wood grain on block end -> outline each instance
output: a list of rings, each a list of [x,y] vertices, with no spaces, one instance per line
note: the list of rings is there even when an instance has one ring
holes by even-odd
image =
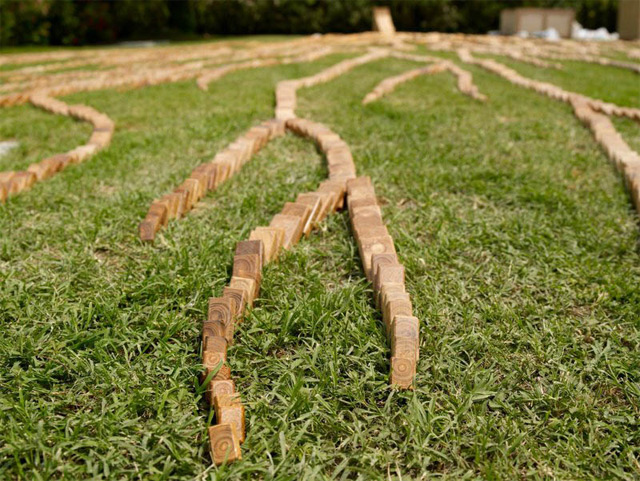
[[[210,447],[210,452],[212,460],[218,466],[226,463],[230,463],[241,459],[241,453],[239,437],[236,432],[236,428],[231,424],[218,424],[208,428]]]

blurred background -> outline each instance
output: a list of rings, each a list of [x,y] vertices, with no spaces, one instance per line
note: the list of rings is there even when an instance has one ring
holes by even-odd
[[[90,45],[145,40],[193,40],[223,35],[341,33],[368,31],[372,26],[371,8],[378,5],[390,7],[395,27],[401,31],[426,31],[484,33],[499,28],[501,9],[520,7],[569,7],[575,9],[575,19],[586,28],[606,27],[610,31],[616,31],[618,0],[411,0],[391,1],[367,0],[12,0],[0,0],[0,46],[35,45]]]

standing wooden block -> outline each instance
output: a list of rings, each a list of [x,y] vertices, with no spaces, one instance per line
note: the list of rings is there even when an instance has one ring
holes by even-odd
[[[0,182],[0,202],[4,203],[6,201],[7,197],[7,188],[5,184],[6,183]]]
[[[366,176],[361,176],[347,181],[347,196],[353,199],[365,197],[371,197],[371,196],[375,197],[375,193],[370,177]]]
[[[139,225],[139,234],[141,241],[146,242],[154,242],[156,232],[158,231],[161,225],[161,220],[157,217],[146,217]]]
[[[203,352],[206,348],[209,342],[209,338],[221,337],[225,339],[226,329],[224,322],[220,321],[204,321],[202,328],[202,340]]]
[[[236,320],[240,320],[243,318],[245,307],[245,298],[246,294],[244,289],[240,289],[228,287],[223,287],[223,297],[232,299],[232,307],[235,314]]]
[[[347,200],[350,217],[357,213],[360,208],[365,207],[374,206],[378,206],[377,199],[373,197],[362,197],[358,198],[348,197]]]
[[[364,269],[368,279],[371,279],[371,256],[374,254],[387,253],[392,254],[396,254],[396,253],[392,238],[389,236],[371,239],[363,239],[359,246]]]
[[[217,466],[235,461],[241,459],[241,454],[239,438],[232,424],[219,424],[209,427],[208,431],[210,444],[210,451],[212,460]]]
[[[231,281],[230,279],[229,287],[234,288],[241,289],[245,291],[246,306],[252,307],[254,300],[258,297],[259,291],[259,284],[252,279],[248,278],[238,277],[232,276]]]
[[[283,248],[288,249],[298,242],[302,236],[303,222],[300,217],[282,214],[278,214],[273,217],[269,227],[281,228],[284,229],[285,235],[284,237]]]
[[[253,240],[249,240],[241,241],[236,244],[235,255],[247,255],[254,254],[259,256],[259,264],[261,268],[264,262],[264,243],[260,240]]]
[[[177,200],[176,199],[177,204],[177,208],[176,217],[180,218],[187,213],[189,209],[188,203],[189,193],[185,190],[180,188],[176,188],[170,195],[174,196]]]
[[[382,283],[392,283],[405,284],[405,268],[400,264],[394,264],[384,263],[380,264],[380,259],[378,256],[375,260],[378,262],[374,263],[374,255],[372,255],[372,268],[371,272],[374,273],[373,277],[374,291],[379,293]],[[375,254],[375,256],[385,255],[383,254]]]
[[[416,372],[416,363],[415,359],[391,357],[391,365],[390,382],[391,384],[403,389],[409,389],[413,388],[413,384]]]
[[[235,314],[233,311],[233,301],[227,297],[221,297],[217,298],[213,297],[209,299],[208,320],[207,322],[219,321],[223,324],[225,329],[224,336],[227,340],[227,342],[231,344],[233,340],[233,336],[235,328],[234,324],[235,320]]]
[[[396,292],[392,293],[387,293],[386,297],[382,306],[383,314],[383,320],[387,329],[387,333],[390,333],[393,320],[397,315],[406,316],[412,316],[412,306],[409,293],[403,292],[404,293]]]
[[[419,322],[418,318],[411,315],[397,315],[393,318],[391,332],[392,356],[399,357],[415,358],[416,362],[419,358]]]
[[[252,279],[259,285],[261,281],[261,264],[260,255],[255,254],[234,255],[233,273],[233,277],[243,277]]]
[[[209,351],[214,352],[222,353],[225,359],[226,359],[228,343],[224,336],[214,335],[208,335],[203,338],[202,348],[203,352]]]
[[[231,394],[223,394],[215,396],[214,401],[214,405],[216,421],[219,424],[226,424],[226,423],[234,425],[239,438],[240,443],[244,442],[245,436],[245,412],[243,404],[241,403],[239,395],[236,392]]]
[[[179,188],[184,189],[188,194],[187,210],[191,210],[192,207],[196,204],[199,199],[198,194],[200,190],[200,182],[196,179],[188,178],[183,182]]]
[[[382,215],[382,211],[378,205],[362,206],[356,212],[351,215],[351,221],[354,229],[375,226],[383,226]]]
[[[213,407],[215,398],[216,395],[229,394],[233,394],[235,391],[235,382],[231,379],[226,380],[212,380],[209,384],[205,393],[205,397],[211,407]]]
[[[380,292],[378,296],[378,301],[379,305],[384,311],[384,305],[392,298],[394,294],[399,293],[405,293],[405,284],[387,283],[383,283],[380,287]]]
[[[225,364],[225,360],[221,353],[208,351],[203,354],[203,365],[205,370],[202,376],[203,383],[211,373],[215,373],[212,378],[212,380],[229,380],[231,375],[229,366]]]
[[[400,265],[398,261],[396,253],[381,253],[379,254],[372,254],[371,260],[372,264],[372,270],[374,274],[374,279],[378,269],[381,265]],[[382,283],[378,283],[376,287],[376,291],[380,292],[380,288]]]

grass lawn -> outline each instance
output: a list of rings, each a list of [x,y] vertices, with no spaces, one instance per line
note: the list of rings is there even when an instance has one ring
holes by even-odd
[[[85,103],[109,115],[117,124],[112,146],[0,206],[0,479],[480,479],[637,479],[640,475],[640,254],[637,217],[621,179],[567,105],[513,85],[483,69],[463,65],[489,100],[485,105],[459,93],[450,74],[424,76],[403,85],[383,99],[363,107],[360,100],[381,80],[417,65],[389,58],[359,67],[329,83],[300,91],[298,114],[327,124],[350,144],[359,173],[372,177],[400,258],[407,268],[408,289],[421,322],[421,354],[415,392],[398,392],[388,386],[389,348],[344,212],[333,216],[310,238],[266,268],[260,300],[239,329],[229,355],[232,372],[247,409],[247,437],[240,462],[221,468],[210,467],[205,426],[212,417],[198,385],[200,334],[209,296],[218,295],[230,276],[234,245],[303,190],[312,190],[327,176],[323,159],[309,143],[290,135],[271,143],[235,177],[205,199],[190,215],[161,231],[154,247],[138,242],[137,226],[152,200],[179,184],[197,164],[209,159],[248,127],[273,116],[273,87],[278,80],[310,75],[346,57],[334,54],[316,62],[236,72],[200,91],[192,81],[133,90],[80,93],[63,98],[70,103]],[[1,110],[0,139],[15,138],[23,144],[0,162],[2,169],[18,167],[85,142],[91,127],[26,105]],[[561,73],[508,62],[522,73],[589,95],[640,108],[638,76],[620,69],[566,62]],[[638,124],[620,120],[625,135],[638,148]]]

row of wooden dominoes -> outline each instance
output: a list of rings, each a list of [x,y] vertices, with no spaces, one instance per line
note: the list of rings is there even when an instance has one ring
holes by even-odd
[[[597,141],[602,147],[608,157],[622,175],[629,190],[636,209],[640,213],[640,155],[626,143],[607,115],[595,111],[590,104],[577,97],[572,100],[575,115],[588,126]]]
[[[505,78],[514,84],[529,88],[558,100],[570,103],[574,110],[574,114],[589,127],[595,137],[596,141],[600,143],[608,157],[622,174],[629,189],[636,209],[640,212],[640,155],[627,144],[606,114],[598,112],[607,111],[606,105],[610,105],[583,95],[570,92],[551,84],[525,78],[513,70],[493,60],[476,60],[469,53],[463,51],[460,55],[464,61],[475,63]],[[621,112],[609,111],[609,115],[619,114]]]
[[[227,365],[227,346],[232,343],[236,325],[244,316],[245,309],[252,306],[259,293],[263,266],[277,259],[280,252],[293,246],[305,235],[309,235],[312,229],[328,215],[343,205],[345,191],[336,181],[326,180],[316,191],[298,194],[295,202],[287,202],[280,213],[275,215],[268,226],[256,227],[250,234],[248,240],[239,242],[236,247],[230,284],[224,288],[222,297],[210,298],[207,322],[203,324],[202,347],[205,379],[210,379],[206,392],[210,405],[214,407],[216,423],[208,429],[212,459],[216,465],[241,459],[240,444],[245,440],[245,411]]]
[[[362,103],[365,104],[375,101],[392,92],[398,85],[416,78],[421,75],[436,73],[445,69],[442,63],[438,63],[428,67],[419,68],[410,70],[398,75],[387,78],[383,80],[370,92],[363,99]]]
[[[569,103],[578,102],[582,104],[587,104],[592,110],[601,112],[607,115],[612,115],[630,118],[640,122],[640,109],[628,107],[623,107],[562,89],[562,88],[552,84],[531,79],[522,76],[512,69],[498,62],[491,59],[477,59],[473,57],[469,51],[465,49],[458,50],[459,58],[465,62],[479,65],[486,69],[495,73],[515,84],[535,91],[548,96],[554,99]]]
[[[153,201],[145,218],[139,225],[139,234],[142,241],[153,241],[158,230],[167,224],[169,220],[182,217],[209,191],[215,189],[222,183],[239,171],[244,164],[273,138],[284,134],[285,125],[282,121],[271,119],[251,128],[215,156],[211,162],[201,164],[194,169],[189,177],[177,188],[173,192]]]
[[[303,48],[301,53],[295,57],[290,57],[281,59],[277,58],[261,58],[240,62],[223,65],[207,71],[201,75],[196,79],[196,83],[201,90],[208,90],[208,85],[212,82],[221,78],[229,73],[244,69],[248,69],[264,67],[282,64],[288,64],[312,61],[327,55],[333,51],[332,47],[309,48],[308,46]],[[277,54],[270,49],[268,53],[273,54]]]
[[[347,182],[347,202],[353,233],[357,242],[364,271],[369,281],[373,283],[375,302],[381,311],[388,338],[391,344],[391,366],[390,383],[404,389],[413,387],[419,353],[419,319],[413,315],[410,297],[405,288],[405,271],[403,266],[398,260],[393,240],[384,224],[373,186],[369,177],[358,177]]]
[[[115,128],[113,121],[107,116],[90,107],[83,105],[74,105],[70,106],[63,102],[43,94],[33,94],[29,99],[33,105],[58,115],[70,116],[93,124],[93,132],[87,144],[75,148],[67,153],[59,154],[46,158],[39,162],[31,164],[25,171],[12,171],[0,172],[0,201],[5,201],[7,197],[28,189],[35,183],[49,178],[69,165],[82,162],[87,158],[105,147],[110,143]]]
[[[385,50],[375,50],[362,56],[342,61],[314,75],[294,80],[288,80],[280,81],[276,87],[276,102],[275,117],[278,119],[286,120],[295,118],[295,111],[297,103],[297,90],[302,87],[308,87],[329,81],[362,64],[389,56],[389,51]]]
[[[472,75],[449,61],[440,61],[430,66],[411,70],[395,76],[389,77],[380,82],[376,87],[364,97],[362,103],[365,104],[375,101],[394,90],[398,85],[413,79],[421,75],[425,75],[439,73],[447,70],[454,74],[458,80],[458,89],[463,93],[479,101],[486,101],[486,96],[480,93],[477,87],[473,83]],[[409,59],[422,58],[421,56],[408,55],[399,57]]]

